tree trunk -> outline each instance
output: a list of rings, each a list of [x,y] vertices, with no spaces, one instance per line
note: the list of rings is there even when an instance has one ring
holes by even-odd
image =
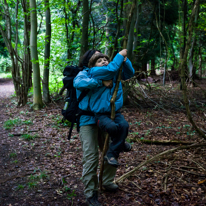
[[[180,34],[180,47],[181,45],[180,52],[180,62],[183,59],[185,47],[186,41],[186,28],[185,24],[187,15],[187,0],[183,0],[181,9],[183,14],[182,17],[182,23],[181,21],[182,27],[182,32]]]
[[[183,14],[182,15],[182,21],[183,22],[179,22],[181,26],[181,23],[182,23],[182,32],[180,32],[180,37],[179,35],[180,43],[180,65],[183,60],[184,53],[185,49],[186,39],[186,28],[185,23],[186,25],[187,9],[187,0],[184,0],[182,1],[181,10]],[[185,69],[185,74],[183,75],[186,75],[187,69],[187,63],[183,65],[185,66],[184,71]],[[182,89],[182,81],[180,84],[180,89]],[[179,73],[181,73],[181,69],[179,69]]]
[[[123,7],[123,0],[121,0],[120,5],[121,3],[120,15],[118,18],[118,13],[116,10],[117,20],[117,28],[116,35],[114,40],[114,44],[111,55],[111,57],[110,55],[111,59],[113,59],[117,53],[118,41],[118,40],[120,33],[120,28],[122,24]],[[106,51],[108,50],[106,49],[105,49]],[[118,3],[118,1],[116,2]],[[118,6],[118,4],[116,5]]]
[[[23,0],[21,1],[23,10],[25,15],[24,16],[24,59],[22,69],[22,73],[23,83],[22,87],[24,95],[25,103],[26,105],[27,99],[28,91],[32,86],[32,65],[31,60],[30,45],[30,41],[29,37],[30,31],[30,19],[28,14],[29,2],[25,0]]]
[[[50,57],[50,53],[51,35],[51,17],[50,13],[49,0],[45,0],[45,4],[46,10],[45,14],[46,18],[46,29],[45,46],[44,62],[44,66],[43,83],[43,99],[45,103],[49,103],[51,100],[50,101],[49,88],[49,73]]]
[[[131,61],[132,59],[133,50],[134,34],[134,29],[137,17],[137,12],[135,12],[132,17],[132,21],[131,22],[129,34],[127,44],[127,56]]]
[[[88,49],[88,30],[89,16],[90,12],[89,9],[88,0],[83,0],[83,15],[82,13],[83,18],[82,31],[81,46],[81,49],[80,56],[84,56],[83,55]]]
[[[187,114],[188,119],[194,128],[200,136],[201,137],[205,139],[206,139],[206,136],[202,130],[198,128],[192,118],[189,106],[189,103],[187,95],[187,87],[185,81],[185,66],[187,59],[189,49],[191,40],[192,38],[194,19],[196,10],[199,6],[199,0],[196,0],[194,7],[192,11],[191,17],[189,23],[188,29],[189,35],[185,49],[184,53],[184,57],[183,58],[180,66],[181,70],[181,78],[183,94],[185,106]]]
[[[189,82],[191,87],[194,87],[195,86],[194,82],[195,76],[195,66],[194,68],[195,60],[193,63],[194,50],[196,43],[196,33],[197,21],[199,14],[199,8],[196,9],[195,18],[195,25],[194,34],[192,40],[192,45],[190,49],[189,60]]]
[[[30,10],[31,22],[31,33],[30,38],[31,54],[33,73],[33,108],[34,110],[38,110],[42,108],[43,105],[42,100],[41,92],[40,79],[40,73],[38,56],[37,47],[37,24],[36,5],[36,0],[30,0],[30,6],[31,12]]]
[[[201,44],[199,44],[199,56],[198,54],[199,58],[199,64],[198,68],[199,78],[202,79],[202,54],[201,49],[202,51],[201,46]]]
[[[133,52],[135,50],[138,45],[138,36],[139,22],[140,18],[139,17],[141,8],[141,4],[139,4],[139,0],[137,1],[137,5],[136,10],[137,8],[136,12],[136,16],[135,27],[134,37]]]
[[[105,53],[106,54],[112,59],[116,54],[118,50],[118,41],[115,41],[117,36],[117,40],[118,40],[119,36],[119,31],[118,26],[120,27],[122,25],[119,25],[119,19],[122,23],[121,19],[118,18],[118,9],[119,0],[115,1],[117,2],[111,1],[109,1],[103,0],[103,4],[104,6],[107,10],[106,19],[106,23],[107,21],[108,25],[106,28],[106,36],[107,40],[106,44]],[[115,13],[116,11],[115,15],[114,12],[111,12],[111,9],[113,9],[116,8]],[[115,22],[114,24],[115,17],[117,21],[117,25]],[[122,13],[122,6],[121,9],[120,13]],[[123,0],[121,1],[123,5]],[[113,47],[109,45],[114,45]],[[115,50],[112,49],[115,48]],[[118,36],[115,35],[117,35],[118,33]],[[120,15],[121,17],[121,14]]]
[[[155,68],[155,59],[152,59],[151,62],[151,76],[152,76],[156,75]]]

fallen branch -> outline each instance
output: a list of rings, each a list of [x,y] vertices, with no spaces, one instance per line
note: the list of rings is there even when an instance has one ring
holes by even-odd
[[[205,174],[200,174],[193,172],[185,170],[178,168],[172,167],[173,169],[185,172],[192,174],[197,176],[204,177],[206,176]]]
[[[190,145],[195,143],[193,142],[182,141],[170,140],[166,140],[162,141],[154,140],[140,139],[134,138],[130,138],[131,141],[145,143],[143,144],[148,144],[163,145],[181,145],[179,144],[184,145]]]
[[[203,144],[194,144],[187,146],[183,146],[175,148],[168,150],[165,151],[156,155],[148,160],[147,160],[143,162],[132,170],[128,172],[120,177],[115,181],[116,183],[120,182],[129,177],[136,171],[143,166],[157,159],[166,154],[172,153],[178,150],[189,149],[193,148],[202,147],[206,146],[206,143],[201,143]]]

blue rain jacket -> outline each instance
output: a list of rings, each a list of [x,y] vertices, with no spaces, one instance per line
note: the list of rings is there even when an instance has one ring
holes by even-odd
[[[118,53],[114,58],[112,62],[110,62],[107,66],[99,67],[94,67],[89,69],[87,68],[78,74],[74,80],[74,86],[77,90],[77,99],[83,89],[88,89],[92,90],[88,94],[79,104],[79,108],[83,110],[90,111],[97,113],[106,113],[111,112],[110,101],[112,97],[115,88],[116,82],[118,75],[118,70],[123,62],[122,79],[124,80],[128,79],[134,76],[134,72],[135,72],[129,59],[127,59],[123,64],[124,57]],[[123,105],[123,91],[121,82],[120,82],[115,103],[115,111],[119,110]],[[90,116],[84,116],[86,115],[80,117],[80,126],[92,124],[96,124],[94,117]],[[113,79],[113,88],[108,88],[102,85],[102,80],[110,80]]]

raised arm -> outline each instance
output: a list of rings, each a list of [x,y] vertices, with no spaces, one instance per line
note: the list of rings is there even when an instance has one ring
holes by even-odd
[[[91,76],[91,77],[103,80],[109,80],[114,78],[122,63],[123,63],[124,57],[123,55],[122,57],[122,55],[118,53],[114,58],[113,61],[110,62],[107,66],[99,67],[95,67],[91,68],[89,72],[90,72]]]
[[[122,78],[124,80],[126,80],[134,76],[135,71],[130,60],[127,58],[125,62],[123,63]]]

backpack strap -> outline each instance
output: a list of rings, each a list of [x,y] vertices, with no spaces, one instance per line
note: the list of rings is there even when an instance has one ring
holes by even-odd
[[[79,131],[79,120],[81,115],[75,116],[74,114],[71,124],[69,132],[68,139],[69,140],[70,140],[72,131],[73,129],[74,124],[76,117],[78,121],[77,122],[77,131]],[[83,90],[80,95],[78,99],[77,98],[77,103],[76,107],[77,106],[75,110],[76,110],[75,115],[76,113],[77,112],[79,103],[81,102],[84,97],[88,94],[90,90]]]
[[[90,90],[86,89],[88,90],[83,90],[80,95],[78,99],[77,100],[78,104],[81,102],[84,97],[88,94]]]

